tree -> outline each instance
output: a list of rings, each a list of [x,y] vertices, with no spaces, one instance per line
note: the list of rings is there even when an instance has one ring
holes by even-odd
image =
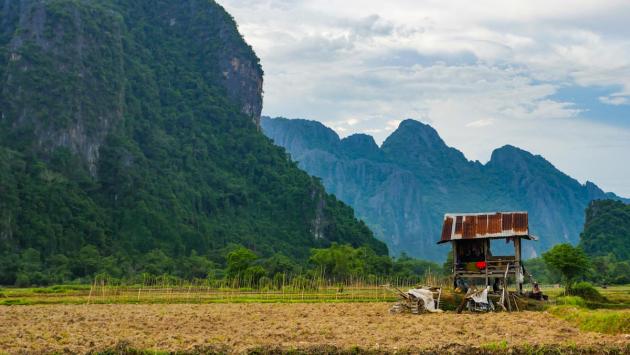
[[[340,245],[333,243],[329,248],[321,249],[311,249],[311,256],[309,260],[315,265],[317,269],[325,275],[331,277],[343,278],[351,275],[356,268],[361,266],[356,265],[358,261],[355,256],[356,250],[348,245]]]
[[[434,274],[440,274],[442,271],[442,267],[434,262],[411,258],[407,254],[403,252],[395,261],[393,264],[393,272],[397,277],[408,278],[420,277],[424,275],[429,271]]]
[[[291,274],[296,273],[299,269],[298,265],[295,262],[285,255],[281,253],[277,253],[272,256],[264,261],[263,265],[267,272],[269,276],[273,277],[274,275],[279,274],[286,273]]]
[[[173,268],[173,260],[160,249],[154,249],[145,255],[142,260],[141,269],[145,272],[152,275],[159,275],[168,274]]]
[[[227,254],[227,269],[226,271],[229,278],[239,277],[243,277],[245,272],[258,258],[256,254],[251,250],[241,246],[240,246],[235,249]]]
[[[78,256],[76,260],[76,267],[75,274],[82,276],[90,276],[97,272],[100,264],[100,254],[97,248],[93,245],[86,245],[80,249]]]
[[[543,259],[548,268],[559,272],[562,276],[563,283],[564,283],[567,290],[578,279],[586,274],[592,265],[589,259],[582,249],[578,247],[574,247],[569,244],[558,244],[544,254],[543,252]]]
[[[215,268],[213,263],[205,257],[198,255],[196,251],[192,249],[190,257],[182,258],[181,262],[182,276],[187,279],[194,278],[206,278],[213,274],[212,271]]]

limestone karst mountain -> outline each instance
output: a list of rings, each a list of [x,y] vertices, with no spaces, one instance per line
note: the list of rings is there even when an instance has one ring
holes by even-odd
[[[542,157],[512,146],[505,146],[495,150],[490,161],[485,165],[467,160],[461,152],[446,145],[435,130],[428,125],[412,120],[406,120],[378,147],[370,135],[356,134],[342,139],[332,130],[317,122],[298,119],[262,118],[262,130],[277,144],[286,148],[303,169],[322,180],[327,190],[355,208],[358,216],[362,218],[381,240],[385,241],[394,254],[405,252],[413,256],[435,260],[443,260],[447,250],[436,245],[444,212],[468,212],[510,210],[529,210],[531,230],[540,237],[540,241],[525,245],[525,256],[532,257],[559,242],[577,243],[584,223],[584,210],[593,199],[616,198],[613,194],[606,193],[590,182],[583,185],[560,171]]]
[[[179,274],[182,263],[170,263],[168,258],[203,257],[220,263],[219,250],[233,243],[242,244],[263,256],[279,252],[303,261],[309,254],[309,248],[329,245],[335,242],[369,246],[382,255],[388,251],[363,223],[354,218],[352,209],[325,192],[322,185],[287,159],[286,154],[259,131],[263,75],[257,56],[241,37],[231,16],[214,1],[193,0],[177,1],[2,0],[0,8],[0,284],[13,284],[19,275],[30,275],[46,282],[63,282],[46,275],[80,277],[103,271],[115,277],[147,271],[142,264],[151,258],[160,269],[151,272]]]

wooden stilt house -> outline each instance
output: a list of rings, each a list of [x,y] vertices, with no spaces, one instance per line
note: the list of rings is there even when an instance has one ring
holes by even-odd
[[[529,234],[528,212],[497,212],[495,213],[479,213],[445,214],[441,238],[438,244],[450,242],[452,246],[453,258],[453,275],[455,280],[470,279],[483,279],[486,286],[491,285],[497,279],[504,284],[507,284],[507,278],[514,277],[518,286],[518,290],[521,294],[524,280],[524,270],[522,266],[522,240],[537,240]],[[502,239],[513,245],[513,255],[498,255],[491,247],[491,240]]]

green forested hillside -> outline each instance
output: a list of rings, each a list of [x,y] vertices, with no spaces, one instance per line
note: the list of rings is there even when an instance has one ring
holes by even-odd
[[[262,73],[257,57],[241,38],[231,17],[217,3],[200,0],[175,1],[155,0],[128,1],[50,0],[26,1],[4,0],[0,19],[0,284],[62,282],[105,271],[116,278],[146,272],[199,276],[194,270],[206,270],[225,262],[224,255],[238,243],[265,257],[279,252],[295,260],[305,260],[311,247],[325,247],[334,242],[369,247],[381,255],[388,251],[353,214],[353,210],[326,193],[319,182],[297,168],[284,152],[261,134],[257,126],[261,109]]]
[[[590,203],[586,210],[585,223],[580,238],[579,247],[589,258],[589,269],[585,276],[586,280],[599,284],[630,284],[630,248],[628,244],[630,240],[630,206],[618,200],[595,200]],[[542,258],[527,260],[526,265],[529,271],[536,276],[539,281],[546,283],[555,283],[561,281],[561,275],[554,270],[547,268]]]
[[[613,200],[598,200],[591,203],[586,212],[586,220],[583,232],[580,237],[580,246],[584,249],[586,253],[592,256],[606,256],[611,255],[619,261],[630,261],[630,206],[621,202]]]

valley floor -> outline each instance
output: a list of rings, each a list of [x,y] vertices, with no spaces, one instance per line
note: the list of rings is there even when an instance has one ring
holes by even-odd
[[[590,352],[604,352],[608,349],[620,349],[620,353],[630,349],[630,334],[610,335],[581,331],[569,323],[544,312],[499,313],[485,314],[457,314],[450,312],[417,316],[408,314],[396,315],[389,314],[390,303],[294,304],[270,304],[242,303],[238,304],[178,304],[46,305],[0,307],[0,353],[68,352],[77,353],[118,349],[135,349],[165,351],[186,351],[190,352],[220,350],[231,352],[247,352],[256,349],[321,349],[351,350],[356,348],[386,352],[412,349],[452,352],[503,351],[508,348],[525,349],[552,347],[562,347],[568,349],[586,349]]]

